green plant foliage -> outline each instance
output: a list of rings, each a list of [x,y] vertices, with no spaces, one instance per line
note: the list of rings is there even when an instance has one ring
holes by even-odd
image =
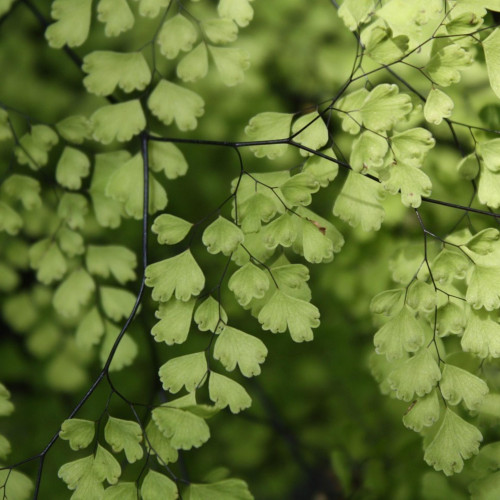
[[[110,445],[114,452],[119,452],[123,450],[129,463],[132,463],[142,458],[143,454],[143,449],[140,443],[142,440],[142,431],[139,425],[135,422],[116,418],[109,416],[104,432],[106,442]]]
[[[7,499],[233,500],[302,498],[397,499],[495,499],[500,497],[500,402],[498,368],[500,353],[500,232],[497,225],[500,202],[500,45],[498,0],[332,0],[256,2],[249,0],[0,0],[2,83],[0,93],[0,497]]]
[[[79,419],[73,419],[69,420],[65,420],[61,425],[60,437],[65,440],[68,440],[70,447],[74,450],[76,450],[88,447],[94,439],[95,431],[95,422]]]

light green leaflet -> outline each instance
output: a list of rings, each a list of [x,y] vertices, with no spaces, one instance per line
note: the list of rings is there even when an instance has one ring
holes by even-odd
[[[160,31],[158,37],[157,42],[163,55],[170,59],[174,59],[180,51],[190,51],[198,36],[196,29],[191,21],[188,20],[187,17],[179,13],[165,22]]]
[[[83,178],[87,177],[90,171],[90,162],[87,156],[79,150],[67,146],[63,151],[56,167],[56,179],[59,184],[69,189],[77,190],[81,188]]]
[[[482,45],[484,50],[487,68],[491,86],[497,97],[500,97],[500,31],[497,27],[483,42]]]
[[[425,427],[429,427],[433,425],[438,421],[440,414],[440,406],[437,389],[435,389],[422,398],[417,399],[416,402],[410,405],[403,417],[403,424],[408,428],[416,432],[420,432]]]
[[[82,69],[89,75],[84,78],[83,82],[88,91],[97,95],[104,96],[112,94],[117,86],[125,92],[129,93],[135,90],[143,90],[151,79],[151,72],[143,54],[139,52],[123,53],[107,51],[94,51],[84,58]]]
[[[52,4],[51,15],[56,21],[47,28],[45,35],[50,46],[54,48],[61,48],[66,44],[70,47],[76,47],[82,45],[87,39],[90,27],[92,0],[55,0]]]
[[[141,486],[141,496],[143,500],[156,500],[160,498],[160,495],[165,500],[176,500],[178,497],[177,485],[170,479],[164,475],[153,470],[149,470],[145,477]]]
[[[221,18],[227,18],[232,20],[241,27],[246,27],[253,18],[253,9],[250,4],[251,0],[240,0],[236,1],[232,0],[220,0],[218,3],[218,13]]]
[[[61,430],[59,435],[61,439],[68,440],[70,447],[74,450],[85,448],[91,443],[94,438],[95,432],[95,422],[79,419],[72,419],[70,420],[65,420],[61,425]]]
[[[209,439],[210,435],[210,431],[208,426],[203,418],[187,410],[171,407],[165,405],[157,408],[152,411],[152,416],[155,423],[164,435],[170,439],[170,443],[174,448],[188,450],[194,447],[199,447]]]
[[[97,9],[97,17],[99,21],[105,24],[105,34],[109,37],[114,37],[120,35],[122,32],[127,31],[133,27],[135,20],[132,12],[126,0],[100,0]]]
[[[92,245],[87,246],[86,263],[87,268],[90,273],[107,279],[111,274],[121,285],[130,280],[134,280],[136,276],[135,269],[137,265],[137,259],[135,253],[123,246],[113,245],[100,246]]]
[[[274,293],[271,298],[261,310],[258,316],[258,319],[264,330],[269,330],[274,333],[283,332],[288,329],[292,338],[296,342],[309,341],[313,339],[313,335],[312,328],[316,328],[320,324],[319,317],[319,310],[313,305],[305,301],[287,295],[278,289]]]
[[[482,440],[482,435],[476,427],[468,423],[448,408],[444,412],[444,417],[438,425],[439,427],[433,439],[427,447],[425,451],[424,458],[426,462],[437,470],[441,470],[447,475],[460,472],[463,467],[464,461],[478,452],[479,444]]]
[[[439,125],[443,119],[450,118],[454,107],[454,102],[449,96],[437,88],[433,88],[429,93],[424,108],[424,116],[427,121],[436,125]]]
[[[73,317],[78,315],[82,306],[88,302],[95,289],[95,284],[90,275],[84,269],[77,269],[70,274],[58,287],[55,292],[53,298],[53,305],[57,312],[62,316],[69,317]]]
[[[142,430],[137,422],[115,418],[109,415],[104,431],[104,436],[106,441],[111,447],[115,453],[119,452],[123,450],[128,462],[131,463],[141,459],[143,455],[143,449],[141,445],[142,437]]]
[[[159,372],[160,379],[164,389],[177,394],[184,386],[188,392],[192,392],[200,386],[204,380],[207,374],[207,362],[204,352],[193,353],[171,359],[161,366]]]
[[[291,114],[272,112],[264,112],[253,117],[245,129],[245,131],[250,140],[255,141],[259,141],[275,139],[287,139],[290,135],[290,129],[293,115]],[[272,144],[270,145],[259,145],[251,146],[251,149],[258,158],[266,156],[271,160],[284,154],[287,148],[287,144]]]
[[[210,398],[218,407],[223,408],[229,406],[231,413],[237,413],[250,407],[251,405],[251,398],[242,386],[228,377],[221,375],[212,371],[210,374],[209,385],[209,392]]]
[[[441,378],[441,372],[437,363],[429,349],[424,347],[412,357],[402,363],[393,371],[388,375],[388,383],[395,392],[397,398],[409,402],[416,395],[421,397],[429,393],[436,385]]]
[[[160,320],[153,328],[151,332],[157,342],[163,341],[168,345],[185,342],[189,332],[195,302],[194,298],[188,301],[171,299],[167,302],[161,302],[158,310],[155,314]]]
[[[104,106],[93,113],[91,120],[94,139],[104,144],[108,144],[115,140],[122,142],[127,142],[134,136],[140,133],[146,126],[146,119],[141,105],[138,99]]]
[[[377,331],[374,338],[374,344],[377,353],[386,355],[387,359],[391,361],[402,358],[405,352],[415,352],[423,345],[425,337],[424,331],[422,325],[417,321],[409,308],[405,305],[402,309]]]
[[[169,125],[175,120],[176,126],[182,131],[192,130],[196,128],[197,124],[197,118],[201,117],[204,113],[204,100],[196,93],[190,90],[162,79],[151,94],[148,100],[148,106],[152,113],[165,124]]]
[[[260,365],[265,361],[268,351],[265,345],[260,339],[234,328],[226,325],[217,339],[213,354],[214,358],[220,361],[225,368],[229,371],[234,370],[237,365],[242,374],[247,377],[255,376],[261,373]]]

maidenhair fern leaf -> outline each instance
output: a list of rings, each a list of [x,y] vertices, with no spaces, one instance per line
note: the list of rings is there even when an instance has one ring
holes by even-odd
[[[138,9],[141,16],[153,18],[157,17],[161,10],[162,9],[170,4],[170,0],[135,0],[139,2],[139,7]]]
[[[314,155],[309,157],[304,166],[302,171],[312,175],[318,182],[322,188],[327,187],[336,177],[338,173],[338,164],[322,156]],[[327,149],[320,152],[327,157],[335,159],[336,157],[332,149]]]
[[[130,280],[134,280],[136,276],[135,269],[137,265],[137,259],[135,253],[126,247],[115,245],[100,246],[92,245],[87,246],[86,261],[86,266],[90,273],[107,279],[111,274],[121,285]]]
[[[319,310],[312,304],[285,294],[281,290],[277,289],[258,315],[258,319],[264,330],[269,330],[274,333],[283,332],[288,329],[292,338],[296,342],[309,341],[313,339],[313,335],[312,328],[318,327],[320,323],[319,316],[320,318]]]
[[[424,427],[429,427],[438,421],[440,414],[440,405],[438,397],[438,391],[435,389],[423,397],[418,399],[410,405],[403,417],[403,422],[406,427],[416,432],[421,432]]]
[[[408,36],[402,35],[394,36],[391,28],[383,24],[375,24],[375,23],[364,29],[361,35],[361,40],[364,44],[366,48],[366,54],[375,61],[381,64],[390,64],[402,59],[408,50],[409,42]]]
[[[153,470],[149,470],[141,485],[141,496],[142,500],[176,500],[178,497],[178,491],[176,483],[164,475]]]
[[[175,179],[186,174],[188,168],[188,164],[183,154],[179,148],[173,144],[168,142],[151,141],[149,144],[149,155],[150,167],[153,171],[158,172],[163,171],[167,179]]]
[[[228,256],[233,253],[244,240],[244,235],[241,229],[233,223],[219,215],[219,217],[207,227],[203,233],[202,238],[203,244],[207,247],[207,251],[212,254],[221,253],[224,255]]]
[[[238,48],[217,47],[210,45],[209,50],[221,79],[226,86],[233,86],[241,83],[244,79],[244,71],[249,68],[250,64],[248,53],[245,50]]]
[[[221,18],[226,18],[232,20],[241,27],[246,27],[253,18],[253,9],[250,4],[251,0],[219,0],[218,5],[218,13]]]
[[[244,481],[237,479],[227,479],[221,481],[209,484],[190,484],[187,491],[186,500],[253,500],[254,498],[248,489],[247,485]]]
[[[374,8],[375,0],[344,0],[338,11],[339,16],[347,27],[352,31],[356,30],[360,24],[366,22],[369,18],[370,14]]]
[[[469,278],[469,282],[466,295],[466,300],[475,309],[485,308],[488,312],[500,308],[500,267],[480,265],[475,264],[472,268],[472,271]]]
[[[251,406],[251,399],[247,392],[241,385],[229,378],[212,371],[210,372],[209,387],[209,392],[210,398],[218,407],[223,408],[229,406],[231,412],[235,414]]]
[[[30,132],[25,134],[20,138],[19,143],[14,150],[18,161],[22,165],[27,165],[33,170],[37,170],[47,164],[49,151],[57,144],[59,139],[56,133],[51,127],[44,125],[35,125],[31,127]]]
[[[118,321],[129,316],[133,308],[136,298],[130,291],[124,289],[113,287],[101,286],[99,290],[102,308],[107,317],[115,321]]]
[[[97,307],[93,307],[80,321],[75,334],[76,345],[80,348],[89,350],[93,346],[99,343],[104,332],[104,323]]]
[[[265,226],[262,231],[262,235],[264,243],[268,248],[273,249],[280,245],[283,247],[290,247],[297,236],[296,227],[293,222],[292,217],[288,212],[283,214]]]
[[[427,152],[435,146],[435,140],[429,131],[420,127],[416,127],[394,134],[391,138],[391,142],[392,150],[397,161],[402,162],[412,167],[420,168],[424,161]]]
[[[461,340],[462,349],[466,352],[470,352],[481,358],[486,358],[490,356],[495,358],[500,357],[500,325],[493,319],[489,313],[481,309],[477,311],[471,309],[468,314],[466,327]]]
[[[491,87],[497,96],[500,97],[500,29],[496,28],[482,43],[484,51],[487,69]]]
[[[39,181],[29,176],[16,174],[13,174],[6,178],[1,185],[1,191],[11,198],[20,201],[26,210],[32,210],[41,206],[42,200],[40,196],[41,188]]]
[[[90,137],[91,133],[90,121],[85,116],[79,115],[72,115],[60,121],[55,125],[58,132],[66,141],[76,144],[81,144]]]
[[[370,307],[371,312],[377,314],[383,314],[390,317],[402,308],[403,304],[405,289],[401,288],[398,289],[388,290],[382,292],[378,294],[371,300]]]
[[[408,402],[416,395],[421,397],[430,392],[441,378],[441,372],[437,363],[428,348],[424,348],[415,355],[402,363],[393,371],[388,375],[388,383],[395,392],[397,398]]]
[[[88,212],[88,201],[83,195],[79,194],[65,192],[60,198],[57,210],[57,214],[68,226],[70,228],[74,230],[83,228],[85,224],[85,217]]]
[[[178,450],[172,447],[169,439],[162,433],[153,420],[151,420],[146,427],[145,436],[145,445],[149,453],[157,456],[158,462],[162,465],[178,461]]]
[[[461,471],[465,460],[478,453],[479,445],[483,438],[479,430],[474,426],[468,423],[450,409],[446,407],[444,417],[434,438],[425,451],[424,458],[427,463],[439,471],[441,470],[448,476]]]
[[[81,151],[67,146],[63,151],[56,167],[56,180],[60,185],[69,189],[77,190],[81,188],[82,182],[82,178],[87,177],[90,171],[90,162],[87,156]]]
[[[119,371],[131,365],[136,357],[138,352],[138,348],[136,343],[128,333],[125,333],[121,338],[118,346],[114,354],[109,370],[112,371]],[[100,351],[100,355],[99,355],[102,365],[105,364],[120,332],[118,328],[110,322],[106,321],[105,332],[105,336]]]
[[[46,238],[39,241],[30,247],[29,254],[30,266],[37,271],[37,278],[41,283],[48,284],[54,281],[58,281],[63,277],[67,270],[67,265],[64,257],[56,243],[50,239]]]
[[[235,295],[240,305],[247,306],[253,298],[262,298],[269,287],[270,282],[266,272],[260,269],[250,262],[248,262],[233,274],[229,280],[228,287]]]
[[[394,165],[389,166],[381,172],[380,178],[384,189],[392,194],[401,193],[401,200],[404,206],[416,208],[420,206],[423,197],[430,196],[432,189],[432,184],[430,179],[423,171],[419,169],[404,163],[399,163]]]
[[[166,57],[170,59],[174,59],[180,51],[187,51],[191,50],[198,36],[196,29],[191,21],[189,21],[183,14],[177,14],[163,24],[157,38],[157,42],[160,47],[160,52]]]
[[[193,224],[178,217],[170,214],[162,214],[156,218],[152,226],[153,233],[157,234],[159,244],[165,244],[172,245],[178,243],[184,239],[189,232]]]
[[[183,131],[194,130],[197,125],[197,119],[204,114],[204,100],[196,93],[190,90],[172,83],[165,80],[161,80],[151,94],[148,100],[148,107],[157,118],[167,125],[170,125],[174,120],[179,130]]]
[[[104,436],[106,441],[111,447],[115,453],[123,450],[129,463],[133,463],[142,458],[143,454],[143,449],[141,445],[142,437],[142,430],[138,423],[133,421],[120,419],[110,416],[109,417],[104,430]]]
[[[215,332],[217,328],[218,334],[227,322],[228,318],[226,313],[219,302],[210,296],[202,302],[197,308],[194,315],[194,320],[200,331],[208,331]]]
[[[414,309],[426,313],[432,313],[437,305],[437,293],[433,285],[420,280],[415,280],[408,289],[406,299],[407,304]]]
[[[125,212],[130,216],[138,220],[143,218],[144,202],[143,172],[144,168],[143,161],[141,154],[137,154],[116,168],[109,178],[105,191],[106,196],[123,203]],[[166,192],[162,185],[156,179],[151,173],[149,179],[149,205],[148,209],[150,213],[154,213],[165,208],[168,201]]]
[[[123,91],[129,93],[135,90],[143,90],[151,79],[151,72],[144,56],[141,52],[122,53],[109,51],[95,51],[84,57],[82,68],[88,75],[82,80],[88,91],[100,96],[107,96],[113,93],[116,87],[120,87]]]
[[[85,448],[93,441],[95,433],[95,422],[87,420],[72,418],[74,419],[66,420],[61,424],[61,429],[59,436],[61,439],[69,441],[70,449],[77,450]]]
[[[122,142],[127,142],[134,136],[140,133],[146,127],[146,119],[140,101],[137,99],[129,101],[107,105],[100,108],[92,114],[91,119],[94,139],[104,144],[108,144],[115,140]]]
[[[59,468],[58,477],[64,481],[70,489],[74,490],[82,478],[92,474],[94,458],[91,454],[83,458],[70,462],[66,463]]]
[[[98,444],[92,467],[93,474],[101,481],[105,480],[110,484],[115,484],[118,480],[121,474],[121,468],[118,462],[109,451],[99,444]]]
[[[443,119],[450,118],[454,107],[454,102],[449,96],[437,88],[433,88],[429,93],[424,108],[424,116],[427,121],[436,125],[439,125]]]
[[[172,393],[178,393],[184,386],[188,392],[192,392],[200,386],[204,380],[207,374],[207,363],[204,351],[185,355],[171,359],[161,366],[159,370],[159,375],[164,389]]]
[[[97,154],[95,158],[95,166],[90,189],[90,194],[95,217],[99,225],[103,227],[115,228],[120,225],[123,210],[121,202],[112,199],[106,196],[105,191],[110,178],[118,166],[124,163],[130,158],[130,154],[125,151],[119,150],[114,152]]]
[[[51,11],[51,16],[57,21],[47,27],[45,35],[49,45],[54,48],[61,48],[66,44],[70,47],[76,47],[81,45],[86,41],[89,31],[91,19],[91,12],[92,0],[53,0]]]
[[[201,27],[209,40],[215,44],[223,44],[232,42],[237,39],[238,31],[237,25],[230,18],[213,18],[201,22]]]
[[[370,131],[365,131],[358,136],[353,143],[351,151],[350,161],[350,165],[353,171],[360,173],[361,172],[365,173],[367,170],[376,169],[383,166],[385,157],[388,150],[388,139],[380,134],[376,134]]]
[[[257,192],[244,200],[239,206],[238,218],[244,233],[253,233],[259,231],[261,227],[261,223],[270,221],[276,213],[277,207],[274,201],[262,193]]]
[[[74,317],[78,315],[82,306],[88,302],[95,289],[95,283],[89,274],[83,269],[77,269],[70,274],[58,287],[55,292],[53,298],[53,304],[55,309],[61,316],[68,317]]]
[[[290,129],[293,115],[291,114],[272,112],[264,112],[255,116],[250,120],[248,125],[244,130],[251,141],[262,141],[286,139],[290,136]],[[287,148],[287,144],[269,144],[267,145],[259,145],[251,146],[251,149],[258,158],[266,156],[271,160],[284,154]]]
[[[145,273],[146,279],[146,285],[153,288],[152,296],[155,301],[167,302],[175,292],[175,296],[178,300],[187,301],[193,296],[199,295],[205,284],[205,278],[200,268],[193,257],[190,250],[188,249],[174,257],[157,262],[148,266]]]
[[[186,82],[193,82],[203,78],[208,74],[208,51],[205,43],[201,41],[195,48],[182,58],[177,67],[177,76],[182,80]]]
[[[102,500],[137,500],[137,485],[133,482],[118,482],[118,483],[107,488],[106,489],[102,498]]]
[[[446,87],[461,80],[461,71],[473,63],[473,56],[468,50],[452,42],[442,42],[442,47],[438,47],[433,56],[427,65],[426,68],[433,82],[437,84]],[[434,43],[440,43],[440,40],[435,40]]]
[[[476,409],[488,392],[489,390],[485,381],[463,369],[450,364],[446,364],[443,371],[443,375],[440,384],[440,389],[443,396],[452,406],[458,404],[463,400],[466,407],[470,410]]]
[[[364,231],[379,231],[385,216],[385,211],[380,201],[382,195],[380,186],[376,184],[370,179],[354,172],[349,172],[341,191],[335,201],[333,209],[333,214],[356,228],[359,224]]]
[[[193,311],[195,303],[194,299],[186,301],[172,299],[165,303],[161,303],[158,310],[155,315],[161,320],[152,328],[151,333],[157,342],[164,342],[168,345],[177,344],[185,342],[189,333]]]
[[[423,344],[425,339],[425,333],[421,324],[414,316],[413,312],[405,305],[400,311],[377,331],[374,338],[375,349],[378,354],[385,354],[388,360],[391,361],[402,358],[405,352],[413,352],[418,351]]]
[[[186,410],[170,407],[166,404],[156,408],[152,412],[152,417],[155,423],[165,436],[170,439],[171,444],[174,448],[188,450],[194,447],[199,447],[209,439],[210,435],[210,430],[204,419]]]
[[[486,167],[493,172],[500,172],[500,139],[492,139],[478,144],[478,151],[482,158]]]
[[[265,361],[268,351],[264,343],[259,339],[242,331],[226,325],[217,339],[213,354],[214,358],[220,361],[225,368],[229,371],[234,370],[237,364],[243,376],[250,377],[255,376],[261,373],[260,365]]]
[[[385,131],[390,129],[407,115],[412,109],[411,99],[409,95],[405,94],[400,94],[398,86],[394,84],[379,84],[366,96],[360,108],[360,117],[365,127],[373,131]]]
[[[100,0],[97,9],[97,17],[99,21],[105,24],[105,35],[109,37],[114,37],[119,35],[123,32],[127,31],[133,27],[135,21],[134,16],[126,0]]]
[[[4,231],[8,234],[12,235],[16,235],[19,231],[23,225],[23,222],[21,216],[7,204],[1,201],[0,202],[0,231]]]
[[[315,177],[306,172],[302,172],[289,178],[289,179],[280,186],[280,189],[286,202],[290,203],[290,206],[303,205],[309,205],[312,201],[312,194],[316,192],[320,189],[320,184],[315,178]]]

